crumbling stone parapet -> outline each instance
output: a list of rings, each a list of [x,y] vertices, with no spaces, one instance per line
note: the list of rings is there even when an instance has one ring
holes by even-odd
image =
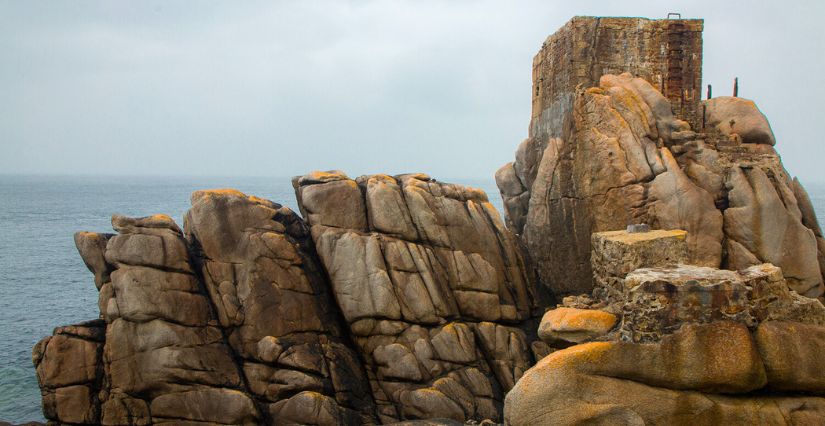
[[[721,321],[734,321],[745,325],[752,330],[765,321],[783,320],[816,325],[825,325],[825,309],[818,300],[802,296],[790,290],[780,268],[770,264],[761,264],[739,271],[733,271],[690,265],[638,269],[625,276],[622,309],[621,340],[643,342],[659,341],[664,335],[671,334],[688,323],[709,323]]]
[[[662,267],[686,263],[688,258],[688,250],[686,240],[687,232],[682,230],[653,230],[646,232],[630,232],[624,230],[618,231],[601,232],[592,234],[592,241],[591,264],[594,277],[594,297],[609,302],[615,301],[623,292],[623,284],[625,276],[636,269],[644,267]]]

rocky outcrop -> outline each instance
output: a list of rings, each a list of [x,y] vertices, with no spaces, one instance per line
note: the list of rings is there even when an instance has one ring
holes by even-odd
[[[496,174],[510,227],[521,236],[535,262],[540,279],[559,296],[590,292],[593,288],[593,272],[589,264],[591,233],[625,228],[630,223],[647,223],[661,229],[686,229],[689,262],[715,268],[741,269],[765,262],[781,267],[791,287],[801,294],[815,298],[823,294],[823,247],[820,228],[813,217],[803,188],[783,169],[768,122],[752,101],[723,97],[705,101],[705,129],[694,129],[672,114],[670,102],[645,80],[626,74],[601,76],[598,87],[578,89],[559,137],[529,137],[517,150],[515,162],[505,165]]]
[[[75,241],[83,259],[94,275],[100,290],[101,320],[57,329],[34,348],[33,357],[43,393],[45,417],[58,423],[118,425],[129,424],[182,423],[236,424],[287,423],[328,425],[376,423],[374,404],[361,362],[340,325],[340,314],[330,295],[324,273],[319,266],[304,222],[288,208],[231,190],[196,191],[186,221],[186,236],[168,216],[159,215],[136,219],[114,216],[111,223],[118,234],[77,233]]]
[[[540,312],[535,288],[513,235],[508,232],[483,192],[476,189],[438,182],[423,174],[394,176],[380,175],[363,176],[353,181],[341,172],[317,172],[293,179],[303,216],[307,218],[320,260],[329,274],[331,287],[356,344],[363,355],[381,421],[387,422],[402,419],[440,417],[458,420],[498,419],[503,397],[532,363],[529,334],[521,326]]]
[[[164,214],[142,218],[112,217],[115,234],[80,232],[74,237],[82,259],[94,274],[99,293],[100,320],[59,328],[35,347],[33,356],[42,390],[46,418],[59,423],[112,425],[170,423],[247,424],[370,424],[412,419],[501,420],[503,396],[535,361],[529,349],[542,304],[517,242],[481,191],[434,181],[423,175],[362,177],[356,182],[339,173],[313,173],[295,181],[300,204],[311,227],[289,208],[233,190],[195,191],[182,230]]]
[[[794,293],[779,268],[769,264],[756,265],[738,272],[691,265],[668,265],[668,260],[683,242],[666,232],[655,233],[639,248],[636,234],[612,232],[594,236],[594,259],[613,258],[615,264],[626,258],[629,264],[657,264],[652,268],[639,268],[623,276],[619,271],[598,281],[599,286],[613,285],[609,300],[569,296],[560,307],[546,312],[538,334],[550,347],[549,354],[528,371],[506,397],[505,420],[509,425],[636,424],[819,424],[825,416],[825,398],[816,396],[825,392],[825,365],[818,354],[825,342],[825,307],[817,300]],[[662,248],[656,252],[645,248],[656,246]]]

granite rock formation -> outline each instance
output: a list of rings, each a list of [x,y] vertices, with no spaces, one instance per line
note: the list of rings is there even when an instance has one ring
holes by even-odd
[[[825,307],[817,300],[796,294],[778,267],[762,263],[737,272],[700,266],[675,264],[672,253],[684,252],[684,238],[674,238],[673,233],[653,233],[640,243],[639,236],[619,231],[594,235],[594,259],[612,259],[616,262],[594,262],[593,269],[602,271],[596,285],[615,291],[598,293],[611,299],[569,296],[560,307],[546,312],[538,334],[550,347],[549,354],[528,371],[506,397],[505,422],[511,425],[636,424],[820,424],[825,416],[825,365],[820,354],[825,341]],[[658,265],[622,273],[618,265],[640,264]]]
[[[329,275],[331,288],[358,348],[363,356],[381,421],[415,418],[438,417],[460,420],[498,419],[503,397],[532,363],[529,332],[536,329],[530,320],[540,313],[539,298],[514,236],[508,232],[483,192],[476,189],[438,182],[423,174],[394,176],[380,175],[363,176],[353,181],[341,172],[317,172],[293,179],[303,216],[307,218],[319,257]]]
[[[736,98],[716,98],[705,102],[707,112],[705,133],[698,133],[672,113],[669,101],[645,80],[624,74],[602,76],[598,86],[577,91],[561,137],[527,138],[518,149],[515,162],[505,165],[496,173],[510,227],[524,239],[542,282],[560,296],[592,291],[593,277],[590,265],[590,234],[621,228],[634,223],[647,223],[655,228],[687,230],[688,258],[693,264],[737,270],[765,262],[780,266],[793,290],[812,298],[823,295],[823,241],[804,188],[783,169],[768,123],[752,102]]]
[[[414,419],[501,420],[504,395],[535,361],[530,346],[543,305],[514,235],[509,232],[481,190],[437,182],[424,175],[366,176],[353,181],[340,173],[314,173],[296,179],[296,191],[307,222],[284,206],[230,189],[194,192],[182,231],[167,215],[142,218],[112,217],[115,234],[79,232],[74,240],[99,289],[100,320],[58,328],[34,348],[33,355],[43,395],[44,415],[56,423],[117,425],[170,423],[237,424],[372,424]]]
[[[186,221],[186,236],[168,216],[159,215],[136,219],[114,216],[112,222],[117,235],[80,232],[74,239],[100,290],[101,320],[56,329],[54,334],[37,344],[33,356],[43,394],[45,417],[58,423],[114,425],[176,423],[241,424],[363,424],[376,422],[374,406],[361,362],[340,326],[338,311],[328,292],[325,277],[316,260],[304,222],[288,208],[231,190],[196,191]]]

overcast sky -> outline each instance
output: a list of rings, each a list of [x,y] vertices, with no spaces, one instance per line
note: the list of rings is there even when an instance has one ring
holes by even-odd
[[[575,15],[618,15],[663,18],[671,11],[705,19],[703,83],[713,83],[715,96],[730,94],[734,75],[740,78],[740,96],[754,99],[771,121],[787,170],[807,181],[825,181],[823,127],[825,44],[825,2],[763,1],[641,1],[453,1],[135,2],[0,1],[0,173],[262,176],[289,176],[317,169],[341,168],[353,176],[366,173],[422,171],[441,178],[491,177],[499,165],[512,160],[516,145],[526,136],[530,114],[531,63],[543,40]]]

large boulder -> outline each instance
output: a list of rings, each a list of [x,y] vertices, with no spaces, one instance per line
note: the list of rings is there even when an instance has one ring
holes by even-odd
[[[407,419],[447,418],[458,421],[491,419],[500,421],[502,398],[533,362],[528,346],[540,307],[533,280],[514,236],[507,230],[484,193],[477,189],[438,182],[423,174],[394,176],[374,175],[350,179],[341,172],[314,172],[293,180],[302,213],[308,220],[319,258],[330,279],[331,289],[364,360],[381,421],[389,422]],[[520,325],[533,322],[523,330]]]
[[[41,340],[34,348],[32,357],[41,391],[44,416],[49,419],[65,423],[84,424],[92,424],[99,421],[100,407],[95,401],[102,381],[104,368],[102,359],[103,343],[105,336],[105,323],[99,319],[88,322],[55,328],[53,335]]]
[[[744,98],[723,96],[710,99],[704,102],[705,110],[705,121],[707,127],[713,127],[722,134],[729,137],[739,138],[744,143],[775,145],[776,141],[768,120],[753,101]]]
[[[625,228],[629,224],[646,223],[655,228],[687,230],[688,262],[701,266],[740,269],[766,262],[781,267],[792,289],[811,298],[824,294],[825,243],[804,189],[785,170],[773,146],[775,141],[768,122],[752,101],[739,98],[716,98],[705,102],[705,129],[695,129],[672,114],[670,102],[646,80],[626,74],[602,76],[597,87],[577,89],[563,120],[552,121],[561,127],[531,136],[517,148],[515,162],[507,164],[496,173],[496,181],[502,194],[508,226],[524,241],[542,282],[558,296],[590,292],[593,288],[593,272],[590,267],[591,233]]]
[[[746,326],[731,322],[717,322],[703,325],[686,325],[676,332],[653,344],[614,342],[592,342],[557,351],[543,359],[522,378],[508,395],[505,407],[505,420],[508,425],[643,424],[755,424],[784,425],[820,424],[825,415],[825,398],[806,395],[810,391],[821,393],[824,389],[821,383],[776,373],[768,368],[782,368],[784,362],[806,360],[797,369],[813,373],[816,381],[822,378],[821,362],[807,354],[795,358],[794,347],[781,348],[772,336],[754,341]],[[802,393],[739,395],[768,387]],[[786,325],[767,322],[762,325],[773,333],[794,333]],[[777,349],[782,355],[760,355]],[[822,347],[823,341],[811,342],[810,347]],[[819,326],[817,336],[822,333],[823,327]]]

